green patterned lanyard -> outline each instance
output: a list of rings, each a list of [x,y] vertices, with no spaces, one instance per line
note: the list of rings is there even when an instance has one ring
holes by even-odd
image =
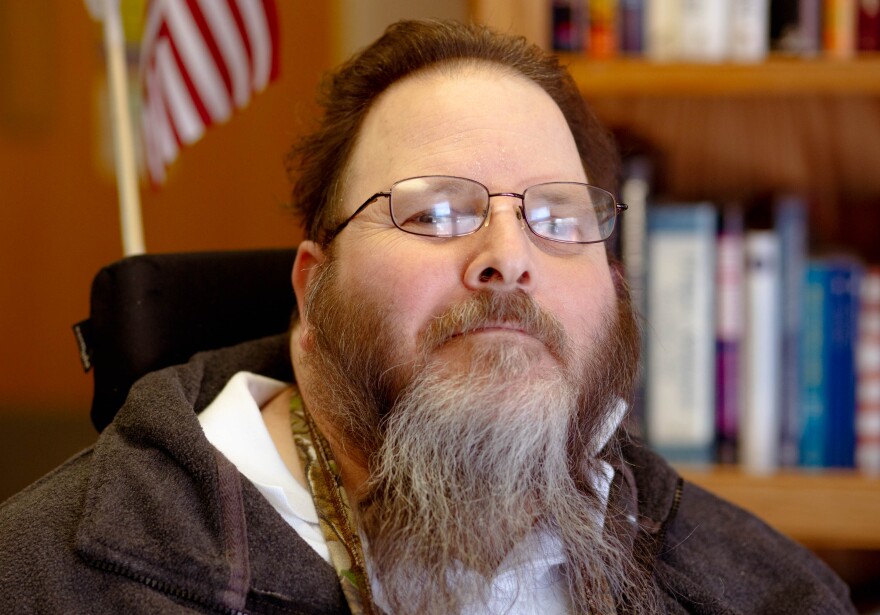
[[[328,443],[320,433],[304,405],[298,389],[294,388],[291,395],[290,417],[293,437],[299,453],[317,513],[321,530],[329,550],[331,562],[335,569],[352,615],[378,615],[382,612],[374,605],[362,545],[353,520],[350,505]]]

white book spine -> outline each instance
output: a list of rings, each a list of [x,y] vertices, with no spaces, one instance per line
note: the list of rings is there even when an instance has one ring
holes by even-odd
[[[769,0],[731,0],[730,9],[729,32],[729,55],[732,60],[743,62],[759,62],[765,59],[769,50]]]
[[[746,325],[742,359],[743,389],[740,440],[740,461],[745,470],[755,473],[769,473],[778,468],[780,406],[781,352],[780,288],[781,284],[780,247],[778,235],[771,231],[748,231],[745,238]]]
[[[715,371],[715,341],[714,296],[716,211],[711,204],[658,209],[649,213],[648,254],[648,292],[646,422],[649,444],[673,461],[710,462],[714,440]]]
[[[665,62],[679,60],[680,51],[681,17],[682,0],[645,0],[645,45],[646,55],[650,60]]]
[[[720,62],[727,58],[728,50],[728,27],[730,16],[730,0],[680,0],[682,4],[680,27],[680,58],[687,61],[702,62]]]

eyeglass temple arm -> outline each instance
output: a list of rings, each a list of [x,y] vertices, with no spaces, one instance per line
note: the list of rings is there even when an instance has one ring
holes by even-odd
[[[389,192],[377,192],[360,205],[351,215],[328,234],[324,241],[324,245],[326,245],[333,241],[338,234],[358,215],[368,206],[380,198],[385,197],[390,197],[391,193]]]

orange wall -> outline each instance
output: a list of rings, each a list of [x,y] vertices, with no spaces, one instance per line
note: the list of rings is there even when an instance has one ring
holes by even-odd
[[[90,280],[101,266],[122,257],[116,186],[98,161],[99,88],[104,72],[99,25],[91,21],[81,0],[34,0],[32,13],[14,0],[0,0],[0,75],[16,81],[0,85],[0,113],[0,389],[0,412],[85,413],[91,396],[91,377],[82,373],[70,326],[87,315]],[[294,139],[315,117],[314,95],[321,74],[332,62],[330,3],[281,0],[282,77],[226,125],[210,128],[203,139],[181,153],[165,186],[156,192],[148,187],[141,190],[147,250],[157,252],[285,246],[299,242],[299,225],[281,210],[288,189],[282,158]]]

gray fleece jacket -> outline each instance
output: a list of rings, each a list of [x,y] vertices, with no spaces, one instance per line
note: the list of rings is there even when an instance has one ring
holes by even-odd
[[[5,613],[347,613],[347,608],[333,571],[281,518],[257,490],[206,440],[196,418],[235,372],[247,370],[290,382],[292,377],[285,335],[195,356],[188,364],[153,373],[138,381],[116,418],[94,445],[0,506],[0,593]],[[663,460],[638,444],[624,444],[626,462],[612,488],[612,502],[631,507],[639,523],[633,539],[641,542],[659,586],[664,590],[668,613],[774,613],[811,614],[853,613],[846,586],[817,559],[752,516],[683,481]]]

